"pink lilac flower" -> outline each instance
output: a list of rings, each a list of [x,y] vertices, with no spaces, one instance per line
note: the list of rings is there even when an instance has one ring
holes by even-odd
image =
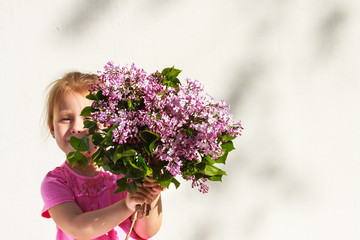
[[[186,79],[186,84],[179,84],[177,89],[165,86],[159,81],[158,72],[149,75],[142,69],[137,69],[133,63],[130,67],[119,67],[110,62],[104,67],[104,72],[100,72],[100,81],[92,86],[92,92],[101,91],[106,98],[93,105],[94,110],[93,118],[104,126],[116,126],[113,132],[113,142],[123,144],[140,140],[139,135],[139,129],[148,129],[159,135],[159,140],[153,154],[156,159],[167,162],[166,169],[174,176],[182,175],[181,169],[184,160],[193,161],[200,161],[199,156],[211,155],[214,160],[222,156],[221,143],[218,139],[224,133],[235,137],[241,135],[241,122],[234,123],[229,112],[229,107],[224,100],[216,103],[214,99],[204,92],[204,87],[199,81]],[[193,186],[197,186],[201,192],[208,192],[205,178],[197,180],[193,177]],[[140,102],[142,107],[134,110],[121,106],[127,104],[127,100],[132,103]]]

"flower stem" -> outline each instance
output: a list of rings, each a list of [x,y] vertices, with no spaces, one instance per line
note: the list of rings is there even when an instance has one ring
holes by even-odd
[[[137,220],[137,216],[140,208],[140,205],[138,205],[137,204],[136,209],[134,213],[134,217],[133,217],[131,226],[127,235],[125,239],[126,240],[128,240],[132,231],[133,228],[136,220]]]
[[[151,210],[151,205],[149,204],[145,204],[145,203],[142,205],[137,205],[134,213],[134,217],[133,217],[131,225],[128,233],[125,239],[126,240],[130,239],[129,238],[135,223],[138,217],[140,211],[140,215],[139,218],[141,219],[144,215],[144,213],[146,217],[148,217]]]

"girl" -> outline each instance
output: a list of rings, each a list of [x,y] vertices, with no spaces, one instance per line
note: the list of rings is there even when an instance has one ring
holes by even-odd
[[[116,181],[121,177],[105,171],[91,162],[91,155],[96,149],[92,145],[91,153],[87,155],[89,160],[86,167],[72,166],[67,159],[61,166],[49,172],[45,177],[41,186],[41,192],[44,204],[41,216],[53,219],[57,227],[57,240],[80,239],[90,239],[107,240],[124,239],[130,228],[132,216],[137,204],[151,203],[151,210],[149,216],[136,220],[130,239],[147,239],[155,235],[161,226],[162,218],[162,209],[160,192],[165,190],[154,182],[143,182],[143,186],[138,188],[137,192],[130,194],[125,192],[113,194],[117,188]],[[53,83],[49,92],[47,102],[47,122],[49,129],[57,144],[66,155],[74,150],[71,146],[69,140],[71,136],[82,137],[88,132],[83,127],[83,121],[87,119],[80,116],[81,110],[92,102],[84,97],[89,91],[89,84],[97,82],[99,78],[94,74],[85,74],[77,72],[71,72]]]

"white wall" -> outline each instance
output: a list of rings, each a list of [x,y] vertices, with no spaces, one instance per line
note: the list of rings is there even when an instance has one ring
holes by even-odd
[[[46,1],[0,0],[0,71],[1,75],[0,110],[1,115],[0,162],[3,170],[0,176],[1,191],[0,200],[0,239],[54,239],[54,225],[51,220],[40,218],[42,203],[39,191],[41,181],[46,172],[63,162],[65,157],[57,148],[53,140],[42,135],[43,125],[40,119],[43,106],[44,91],[47,85],[68,70],[95,72],[111,59],[120,64],[135,63],[149,72],[173,65],[183,70],[182,78],[191,77],[204,83],[207,91],[217,99],[228,99],[236,120],[242,119],[245,128],[244,135],[236,141],[237,151],[230,154],[226,168],[228,175],[222,183],[211,184],[209,194],[202,195],[185,183],[177,190],[171,189],[164,193],[164,222],[157,239],[211,240],[215,239],[274,240],[331,240],[360,238],[360,163],[360,129],[359,86],[360,69],[358,65],[360,47],[359,2],[355,0],[195,0],[58,0]]]

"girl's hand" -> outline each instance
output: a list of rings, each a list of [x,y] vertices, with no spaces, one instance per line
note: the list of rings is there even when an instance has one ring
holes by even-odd
[[[151,189],[144,187],[137,187],[137,191],[135,193],[131,194],[132,193],[127,193],[127,195],[125,199],[125,203],[128,208],[133,211],[135,211],[137,205],[141,205],[145,203],[147,204],[152,202],[153,197],[153,193],[151,190]]]
[[[162,219],[162,209],[161,192],[165,190],[165,187],[159,186],[157,181],[153,180],[152,176],[146,176],[142,183],[142,187],[152,194],[152,199],[147,205],[139,209],[140,218],[135,222],[134,228],[135,232],[142,238],[147,239],[152,236],[153,236],[158,232],[161,225]]]
[[[156,180],[154,180],[150,177],[147,179],[149,179],[148,181],[146,180],[143,181],[143,186],[148,189],[152,192],[154,200],[162,191],[163,191],[167,188],[160,186],[159,186]]]
[[[152,203],[157,198],[161,192],[165,190],[167,188],[158,185],[157,181],[152,179],[153,178],[149,177],[148,180],[144,180],[142,186],[140,187],[138,186],[136,192],[132,194],[128,193],[125,201],[126,205],[130,210],[135,211],[136,207],[136,205],[141,205],[145,203],[148,204]]]

